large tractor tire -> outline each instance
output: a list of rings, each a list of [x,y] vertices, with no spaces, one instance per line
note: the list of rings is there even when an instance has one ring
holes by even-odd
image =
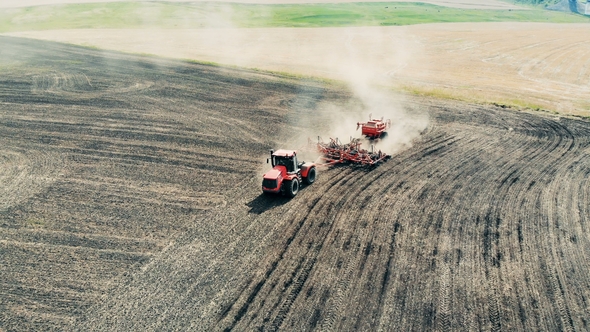
[[[300,187],[299,179],[295,178],[291,181],[285,181],[286,190],[285,191],[286,195],[292,198],[296,196],[299,191]]]
[[[309,185],[315,182],[317,173],[316,174],[316,169],[315,167],[311,167],[308,172],[307,175],[308,176],[304,178],[304,182]]]

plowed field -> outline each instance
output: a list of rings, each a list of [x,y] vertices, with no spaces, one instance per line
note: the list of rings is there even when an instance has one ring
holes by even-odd
[[[260,194],[260,176],[268,149],[288,146],[302,131],[327,135],[329,111],[360,103],[349,90],[329,83],[110,52],[18,38],[0,37],[0,312],[0,331],[52,330],[109,331],[180,330],[227,331],[274,330],[509,330],[580,331],[590,329],[590,123],[454,102],[409,97],[400,102],[409,117],[429,117],[429,125],[410,146],[373,170],[341,166],[320,171],[317,182],[303,189],[293,200]]]

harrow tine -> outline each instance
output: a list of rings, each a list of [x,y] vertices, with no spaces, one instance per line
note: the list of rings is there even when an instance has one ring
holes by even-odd
[[[376,152],[372,144],[370,151],[361,148],[361,140],[357,138],[356,139],[351,137],[350,143],[346,144],[342,144],[338,138],[330,138],[330,143],[324,143],[318,135],[318,142],[316,145],[317,152],[320,153],[324,162],[321,166],[328,166],[343,163],[359,164],[363,166],[371,166],[383,161],[389,156],[381,152],[382,151]]]

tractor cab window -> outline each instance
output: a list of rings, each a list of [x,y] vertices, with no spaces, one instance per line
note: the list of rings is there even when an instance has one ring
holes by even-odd
[[[281,157],[277,156],[276,158],[275,156],[275,165],[278,165],[285,166],[287,170],[287,172],[294,172],[296,168],[296,157],[291,158],[287,157]]]

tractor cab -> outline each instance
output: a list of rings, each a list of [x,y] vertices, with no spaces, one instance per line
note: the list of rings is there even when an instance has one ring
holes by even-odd
[[[274,169],[277,166],[284,166],[287,173],[296,173],[299,169],[297,162],[297,157],[295,151],[287,150],[278,150],[271,154],[271,163]]]
[[[271,162],[273,169],[265,173],[263,177],[262,189],[264,193],[281,193],[293,197],[298,193],[301,181],[309,185],[315,181],[316,175],[315,164],[302,162],[300,165],[298,162],[296,152],[292,150],[278,150],[276,151],[270,150],[271,157],[266,160]]]

